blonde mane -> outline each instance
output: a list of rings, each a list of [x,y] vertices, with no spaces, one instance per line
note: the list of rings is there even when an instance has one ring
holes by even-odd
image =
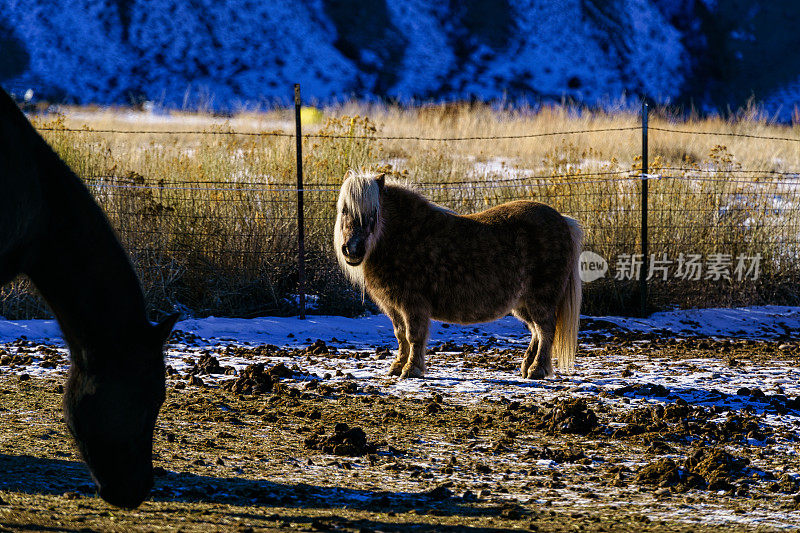
[[[383,224],[381,215],[380,196],[380,188],[376,180],[380,175],[379,173],[348,170],[344,179],[337,202],[337,214],[334,231],[334,248],[338,262],[346,276],[352,283],[360,288],[363,300],[365,293],[365,283],[363,269],[363,265],[353,266],[347,263],[342,252],[343,241],[341,216],[345,210],[354,214],[361,222],[366,217],[374,214],[377,221],[375,230],[368,241],[367,246],[368,254],[380,236]]]
[[[377,221],[375,229],[367,243],[367,256],[381,236],[383,228],[383,220],[380,202],[380,187],[377,180],[382,174],[376,172],[348,170],[343,181],[337,203],[337,214],[334,231],[334,247],[338,262],[346,276],[352,283],[360,288],[363,299],[365,292],[365,283],[363,265],[353,266],[347,263],[342,252],[343,242],[341,216],[345,210],[355,215],[361,223],[365,217],[374,215]],[[431,208],[448,214],[457,215],[453,210],[439,205],[424,197],[422,193],[410,182],[393,179],[386,179],[385,187],[400,188],[410,193]]]
[[[380,211],[380,192],[378,184],[376,180],[381,174],[367,172],[356,172],[350,169],[346,174],[341,189],[337,204],[339,213],[346,206],[361,219],[361,217]]]

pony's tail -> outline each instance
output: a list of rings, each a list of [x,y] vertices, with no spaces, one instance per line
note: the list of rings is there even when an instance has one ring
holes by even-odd
[[[553,354],[557,359],[559,369],[564,372],[572,370],[578,345],[577,339],[582,295],[582,288],[580,276],[580,257],[582,245],[583,232],[578,221],[569,217],[564,217],[569,227],[572,244],[572,248],[568,264],[571,271],[567,282],[566,289],[558,306],[556,320],[556,326],[553,347]]]

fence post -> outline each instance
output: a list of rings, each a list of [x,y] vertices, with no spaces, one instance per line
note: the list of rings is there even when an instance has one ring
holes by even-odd
[[[296,136],[296,157],[297,179],[297,219],[298,241],[298,287],[299,295],[300,319],[305,319],[305,272],[304,221],[303,188],[302,151],[301,110],[300,84],[294,84],[294,91],[295,114]]]
[[[643,100],[641,113],[642,127],[642,163],[641,186],[641,250],[642,258],[639,276],[640,282],[641,316],[648,317],[647,309],[648,287],[647,277],[648,273],[648,182],[649,175],[648,154],[648,117],[649,109],[646,100]]]

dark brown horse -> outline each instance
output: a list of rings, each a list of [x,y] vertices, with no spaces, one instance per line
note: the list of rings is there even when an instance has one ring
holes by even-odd
[[[64,395],[64,412],[68,427],[97,485],[100,496],[113,505],[134,508],[146,498],[152,485],[152,440],[157,415],[165,397],[163,346],[178,316],[174,315],[155,326],[147,320],[142,290],[130,262],[99,206],[79,179],[38,134],[8,94],[0,90],[0,283],[6,283],[21,273],[28,275],[54,312],[70,350],[71,364]]]
[[[552,375],[551,348],[562,371],[572,368],[576,349],[581,293],[579,266],[582,232],[578,223],[545,205],[531,201],[513,201],[478,213],[461,216],[434,204],[403,184],[385,181],[383,175],[349,173],[344,179],[337,205],[337,218],[334,231],[334,247],[343,270],[354,283],[362,287],[391,319],[399,345],[399,352],[388,373],[404,377],[422,377],[426,370],[425,358],[430,319],[467,324],[491,321],[511,313],[527,325],[533,336],[521,366],[522,377],[539,379]]]

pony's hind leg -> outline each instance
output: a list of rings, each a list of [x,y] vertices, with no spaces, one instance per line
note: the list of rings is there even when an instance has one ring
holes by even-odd
[[[543,379],[553,375],[553,370],[551,354],[552,345],[554,340],[556,324],[556,319],[554,315],[549,317],[535,322],[536,332],[538,339],[538,348],[533,364],[528,366],[526,378],[530,379]]]
[[[409,356],[400,376],[401,378],[416,377],[423,377],[426,370],[426,346],[429,330],[429,324],[430,320],[428,316],[410,316],[406,315],[406,332],[410,350]]]
[[[531,340],[529,345],[524,354],[522,363],[520,368],[522,377],[527,378],[529,369],[533,363],[538,351],[538,336],[535,324],[529,312],[524,308],[519,308],[512,311],[512,314],[525,323],[526,326],[531,334]]]
[[[393,310],[386,313],[392,322],[395,336],[398,342],[398,355],[392,363],[389,370],[388,375],[400,376],[408,360],[410,352],[410,346],[406,332],[405,321],[400,313]]]

